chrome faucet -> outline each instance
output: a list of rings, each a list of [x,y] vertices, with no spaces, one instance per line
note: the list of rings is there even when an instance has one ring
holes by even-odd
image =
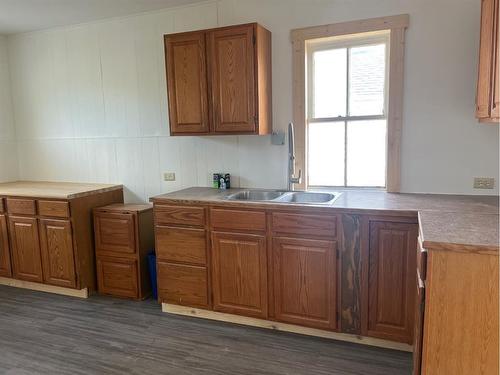
[[[287,186],[287,190],[292,191],[294,190],[294,184],[300,184],[302,180],[301,174],[301,170],[299,168],[299,173],[297,177],[295,177],[295,146],[294,127],[293,123],[289,123],[288,128],[288,147],[289,145],[288,154],[288,167]]]

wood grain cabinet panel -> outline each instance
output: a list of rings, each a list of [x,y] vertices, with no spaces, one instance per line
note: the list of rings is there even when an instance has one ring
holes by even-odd
[[[181,262],[202,265],[206,265],[206,256],[207,240],[206,231],[202,229],[184,228],[160,226],[155,226],[156,240],[156,254],[158,259],[173,262]]]
[[[336,238],[337,234],[337,217],[335,216],[300,214],[282,213],[272,213],[272,230],[276,235],[310,237],[323,237]]]
[[[38,223],[36,218],[22,217],[15,217],[9,216],[9,235],[11,242],[12,267],[15,278],[28,281],[39,282],[43,282],[43,278],[41,256],[38,228]]]
[[[138,292],[137,261],[132,259],[105,257],[97,257],[98,288],[101,293],[124,297],[134,298],[138,298]]]
[[[58,201],[50,201],[38,200],[38,211],[40,216],[52,217],[59,218],[70,218],[70,210],[68,202]]]
[[[188,306],[206,308],[209,306],[207,268],[205,267],[172,263],[157,261],[158,293],[160,302],[164,302]]]
[[[165,36],[165,46],[169,103],[170,125],[171,134],[198,134],[209,133],[209,119],[206,64],[205,33],[201,31]]]
[[[94,220],[96,243],[96,250],[97,254],[105,252],[132,254],[136,253],[136,233],[133,214],[113,213],[100,213],[94,216]]]
[[[213,128],[216,133],[221,133],[240,131],[252,133],[256,130],[255,76],[254,57],[254,25],[246,25],[238,27],[226,28],[208,32],[209,48],[208,56],[210,65],[213,109]]]
[[[75,267],[73,241],[71,222],[69,221],[40,219],[40,237],[42,260],[44,280],[45,283],[58,286],[74,288],[76,284]]]
[[[9,246],[8,233],[7,220],[5,215],[0,215],[0,276],[9,277],[13,276],[12,275],[10,252]]]
[[[364,314],[362,331],[364,335],[412,344],[413,338],[415,293],[416,277],[415,279],[417,239],[418,228],[416,224],[379,221],[370,221],[369,228],[369,244],[364,262],[366,266],[364,270],[366,277],[364,288],[365,295]]]
[[[253,23],[184,33],[165,35],[165,46],[170,124],[171,135],[220,134],[270,134],[272,125],[271,58],[271,33],[256,23]]]
[[[171,225],[194,226],[204,226],[205,222],[205,209],[201,207],[178,206],[160,205],[155,205],[154,209],[155,223],[161,225]]]
[[[214,310],[224,312],[266,318],[268,313],[267,308],[267,257],[266,238],[262,236],[243,234],[212,232],[212,276],[213,302]]]
[[[481,0],[481,23],[480,38],[479,61],[476,100],[476,116],[480,121],[491,122],[498,122],[499,118],[499,113],[498,58],[498,50],[499,0]]]
[[[217,231],[230,230],[228,231],[262,232],[266,232],[266,216],[265,212],[261,211],[235,210],[227,209],[210,209],[210,223],[212,229]]]
[[[277,320],[316,328],[333,329],[337,328],[336,311],[336,243],[332,241],[311,240],[284,238],[275,238],[273,242],[273,257],[274,279],[275,313]]]
[[[7,210],[9,214],[20,215],[36,215],[36,209],[35,200],[27,199],[7,198]]]

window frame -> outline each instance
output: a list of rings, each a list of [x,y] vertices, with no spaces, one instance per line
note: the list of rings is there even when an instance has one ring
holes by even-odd
[[[311,123],[343,123],[345,132],[344,137],[344,181],[343,185],[316,185],[310,184],[309,173],[305,175],[306,181],[306,186],[318,189],[325,188],[338,188],[345,189],[354,188],[377,189],[386,189],[387,179],[387,145],[385,145],[385,169],[384,173],[385,181],[383,185],[347,185],[348,177],[347,169],[348,161],[347,138],[348,123],[358,121],[385,120],[387,130],[387,123],[389,80],[390,48],[390,32],[383,30],[375,32],[351,34],[350,35],[316,40],[306,41],[306,84],[307,116],[305,124],[306,126],[306,140],[309,133],[309,127]],[[384,63],[384,86],[382,114],[360,115],[354,116],[349,114],[350,100],[349,96],[350,52],[351,48],[380,45],[385,44]],[[314,117],[314,111],[315,98],[314,93],[314,53],[324,51],[346,48],[346,101],[346,116],[324,117]],[[385,142],[387,143],[387,131]],[[307,153],[306,158],[307,161],[309,155]]]
[[[297,29],[291,31],[291,37],[293,49],[292,71],[293,75],[293,120],[295,124],[296,142],[297,146],[296,155],[297,167],[303,170],[305,177],[298,188],[307,189],[308,174],[307,157],[307,125],[309,117],[309,101],[307,90],[308,58],[307,47],[328,38],[358,34],[385,31],[389,34],[388,57],[386,80],[388,80],[386,98],[387,139],[386,152],[386,183],[385,189],[389,192],[400,192],[400,156],[403,106],[404,53],[405,45],[405,31],[409,24],[409,15],[404,14],[395,16],[384,17]],[[348,189],[352,187],[341,187]]]

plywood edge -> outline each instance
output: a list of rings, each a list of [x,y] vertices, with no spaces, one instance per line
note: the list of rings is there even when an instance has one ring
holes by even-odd
[[[390,349],[408,352],[413,352],[413,347],[407,344],[393,342],[386,340],[336,332],[326,331],[318,329],[310,328],[284,323],[223,313],[165,303],[162,303],[162,310],[164,313],[201,318],[244,325],[275,330],[317,337],[342,341],[373,346]]]
[[[86,299],[90,296],[87,288],[79,290],[49,285],[26,281],[1,277],[0,278],[0,285],[4,285],[14,287],[25,289],[50,293],[68,296]]]

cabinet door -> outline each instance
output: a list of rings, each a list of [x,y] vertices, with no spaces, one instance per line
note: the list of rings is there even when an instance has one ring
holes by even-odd
[[[167,78],[170,124],[171,135],[180,134],[207,133],[209,129],[209,122],[206,62],[205,43],[205,32],[192,32],[165,37],[165,45]]]
[[[0,215],[0,276],[8,277],[12,277],[10,254],[8,236],[7,222],[5,215]]]
[[[266,240],[264,236],[253,235],[212,232],[212,257],[213,265],[212,269],[213,287],[213,299],[214,310],[231,313],[266,318],[267,314],[267,275]]]
[[[493,67],[492,94],[491,115],[492,118],[498,120],[500,117],[500,88],[499,77],[500,73],[499,69],[500,61],[499,36],[499,13],[500,9],[499,4],[499,0],[495,0],[494,23],[493,50],[494,48]]]
[[[11,249],[13,273],[14,277],[18,279],[36,282],[43,282],[43,279],[37,218],[15,217],[9,217],[9,233],[11,241]]]
[[[40,239],[44,279],[45,283],[53,285],[72,288],[76,287],[73,240],[71,224],[68,220],[52,220],[40,219]]]
[[[480,119],[490,117],[491,96],[493,67],[494,43],[495,2],[498,0],[482,0],[481,7],[481,20],[480,43],[478,77],[476,103],[476,117]]]
[[[407,223],[399,223],[379,221],[369,221],[369,242],[366,257],[362,262],[366,265],[363,271],[365,275],[364,290],[364,315],[362,323],[362,331],[364,335],[412,344],[413,338],[413,330],[416,280],[415,278],[418,229],[417,224]]]
[[[96,247],[96,253],[98,254],[111,252],[113,255],[134,254],[136,253],[136,231],[134,215],[132,214],[105,213],[99,212],[95,214],[94,220]]]
[[[274,289],[275,303],[275,313],[277,320],[316,328],[331,329],[336,329],[336,243],[332,241],[297,239],[285,238],[275,238],[273,244]]]
[[[137,268],[137,260],[97,256],[97,263],[98,289],[101,294],[107,294],[117,296],[133,298],[138,298],[139,296]]]
[[[217,133],[250,133],[256,131],[256,110],[254,29],[253,25],[248,25],[221,29],[213,31],[208,34],[208,55],[211,89],[211,96],[213,107],[213,131]]]

